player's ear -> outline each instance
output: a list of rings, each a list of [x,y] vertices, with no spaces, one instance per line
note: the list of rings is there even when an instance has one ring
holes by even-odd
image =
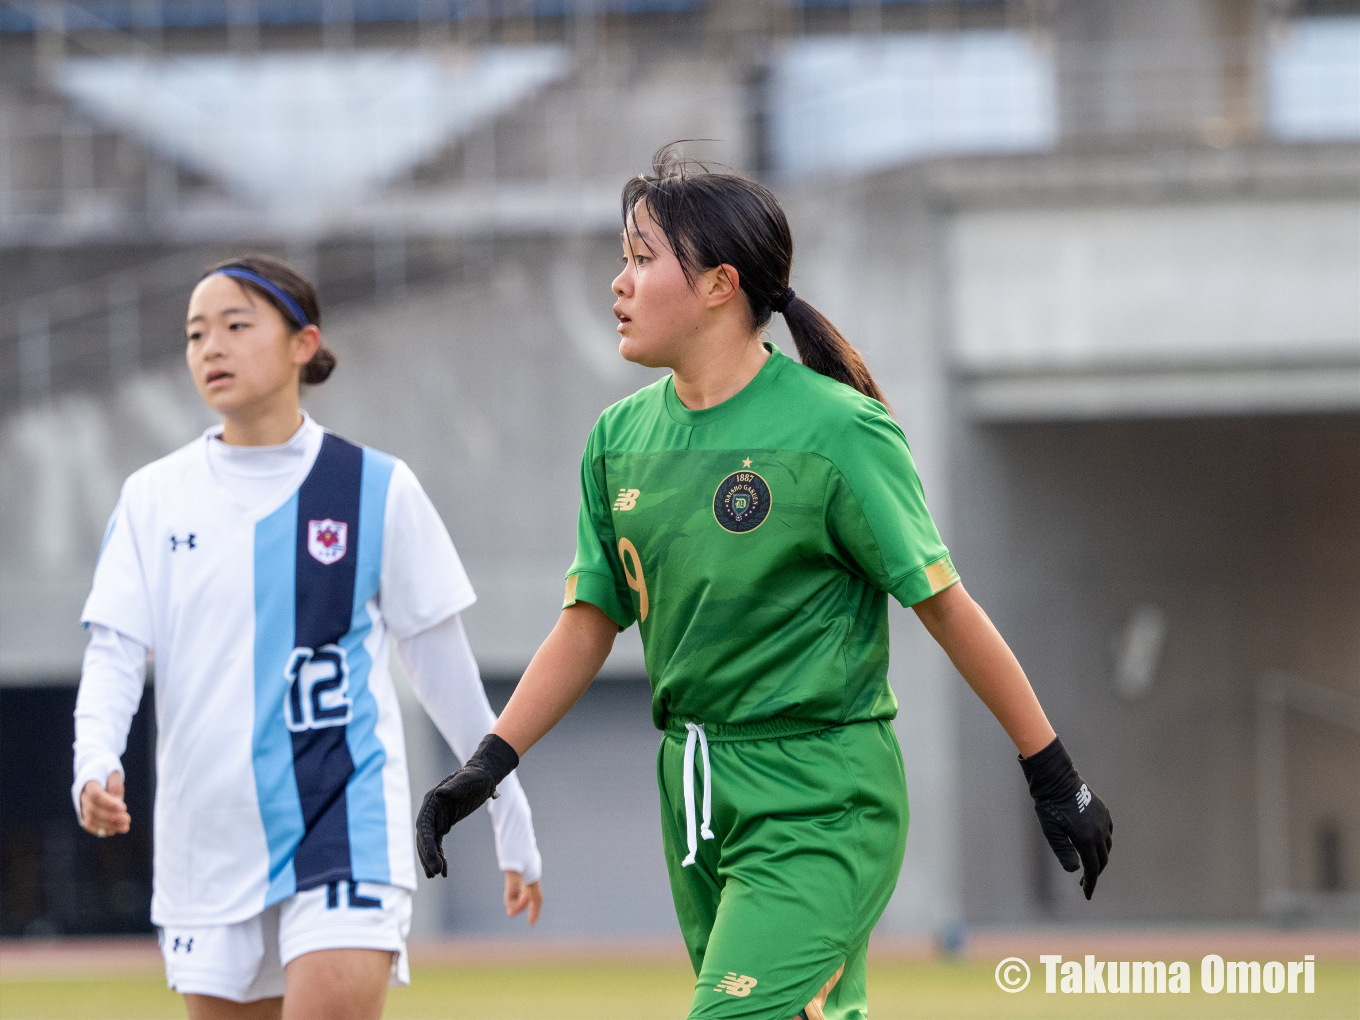
[[[708,307],[721,307],[740,293],[740,274],[734,266],[724,263],[704,273],[702,293]]]
[[[303,366],[312,360],[321,344],[321,337],[319,329],[316,325],[309,324],[296,332],[289,338],[292,348],[290,361],[297,366]]]

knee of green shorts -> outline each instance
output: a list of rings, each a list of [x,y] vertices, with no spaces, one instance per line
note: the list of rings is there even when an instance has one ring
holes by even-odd
[[[738,969],[725,969],[713,955],[700,973],[689,1015],[690,1020],[782,1020],[793,1017],[817,995],[842,963],[845,969],[822,1009],[827,1020],[862,1020],[867,1014],[866,964],[868,943],[856,947],[848,956],[828,945],[792,940],[767,943],[765,961],[749,955],[732,961]]]

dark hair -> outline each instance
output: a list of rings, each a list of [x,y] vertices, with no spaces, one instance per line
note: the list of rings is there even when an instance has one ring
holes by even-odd
[[[651,174],[641,174],[626,182],[621,196],[625,230],[642,201],[691,282],[695,275],[727,263],[736,269],[750,308],[755,330],[766,326],[773,312],[781,310],[804,365],[886,404],[882,393],[859,354],[829,320],[788,288],[794,247],[787,219],[772,191],[738,173],[712,171],[706,164],[683,156],[673,142],[655,153]]]
[[[295,313],[266,289],[247,279],[233,278],[238,285],[268,302],[297,330],[308,324],[321,326],[321,313],[315,288],[301,273],[281,260],[265,254],[253,254],[227,260],[211,267],[202,274],[200,280],[228,269],[246,270],[265,279],[288,295],[308,318],[306,323],[297,322]],[[300,379],[303,384],[316,385],[325,382],[335,368],[337,358],[331,350],[321,344],[309,362],[301,368]]]

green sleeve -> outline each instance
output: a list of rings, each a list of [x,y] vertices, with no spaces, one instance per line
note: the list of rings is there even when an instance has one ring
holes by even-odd
[[[911,606],[960,581],[927,508],[923,489],[902,430],[890,417],[879,415],[857,419],[838,437],[827,501],[828,527],[849,568],[906,606]]]
[[[634,622],[635,614],[624,571],[617,550],[610,505],[605,496],[604,459],[600,434],[601,425],[597,423],[588,440],[581,464],[581,503],[578,518],[577,551],[567,575],[563,609],[580,601],[596,605],[623,630]]]

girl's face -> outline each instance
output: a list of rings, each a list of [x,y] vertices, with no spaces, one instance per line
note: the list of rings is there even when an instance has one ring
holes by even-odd
[[[309,361],[320,343],[319,330],[313,325],[297,331],[272,304],[246,289],[232,277],[216,274],[199,281],[190,298],[186,328],[187,342],[186,359],[198,391],[207,404],[226,418],[298,393],[300,367]]]
[[[710,323],[714,307],[712,278],[731,267],[719,267],[695,278],[692,285],[660,230],[655,226],[646,203],[638,203],[622,237],[622,269],[611,285],[617,300],[612,309],[619,321],[620,353],[628,361],[650,367],[674,367],[697,335]],[[727,288],[727,276],[723,276],[719,290]]]

